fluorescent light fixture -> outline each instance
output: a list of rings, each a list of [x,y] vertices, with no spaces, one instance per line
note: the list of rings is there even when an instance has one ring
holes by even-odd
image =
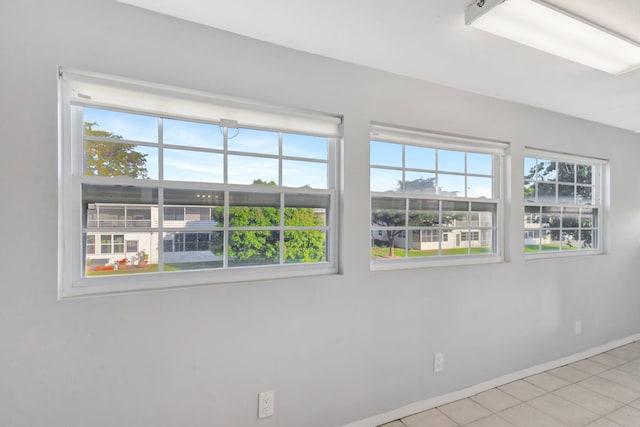
[[[640,67],[640,45],[540,0],[476,0],[465,9],[466,24],[482,30],[602,71],[618,75]]]

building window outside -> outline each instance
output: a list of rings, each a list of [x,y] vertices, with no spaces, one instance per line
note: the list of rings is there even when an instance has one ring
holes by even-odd
[[[101,106],[99,97],[123,96],[119,91],[110,92],[110,83],[104,76],[96,77],[99,90],[90,85],[83,89],[84,79],[71,74],[68,81],[62,79],[67,101],[63,127],[66,135],[64,152],[74,153],[79,162],[75,169],[68,154],[66,173],[76,170],[74,178],[78,184],[70,192],[77,191],[82,204],[82,224],[70,225],[85,234],[85,249],[78,255],[85,267],[74,282],[92,285],[117,269],[120,282],[130,274],[202,270],[212,272],[199,280],[207,282],[243,280],[248,270],[235,267],[279,266],[276,276],[287,276],[292,267],[306,265],[310,274],[337,271],[336,148],[339,136],[339,118],[306,113],[289,117],[277,109],[272,113],[241,110],[238,114],[260,123],[255,128],[227,118],[192,116],[217,108],[227,112],[235,109],[191,102],[189,97],[178,91],[176,105],[186,105],[183,118],[171,110],[166,115],[141,109],[140,105],[159,99],[173,105],[163,91],[138,94],[146,89],[143,84],[119,100],[123,103],[115,108],[107,101]],[[95,271],[96,257],[113,255],[105,266]],[[70,196],[66,201],[67,210],[73,209]],[[96,253],[96,238],[100,243],[100,254]],[[91,96],[83,91],[97,91]],[[105,229],[111,234],[96,233]]]
[[[601,252],[602,172],[604,161],[577,156],[561,155],[529,149],[524,160],[524,195],[525,203],[524,226],[524,250],[526,254],[569,254]]]
[[[370,146],[371,229],[371,256],[374,267],[390,260],[413,262],[417,260],[452,259],[461,257],[497,260],[501,256],[500,246],[501,187],[500,183],[502,158],[507,144],[446,136],[373,124]],[[413,237],[405,239],[409,233]]]
[[[126,243],[126,252],[129,253],[137,253],[138,251],[138,241],[136,240],[127,240]]]
[[[88,235],[86,241],[86,253],[89,254],[95,254],[95,249],[96,245],[95,241],[95,235]]]

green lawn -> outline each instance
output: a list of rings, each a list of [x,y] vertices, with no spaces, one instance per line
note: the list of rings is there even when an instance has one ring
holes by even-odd
[[[544,244],[540,247],[537,245],[525,245],[525,252],[528,253],[532,252],[559,251],[561,245],[557,244]],[[562,245],[562,250],[578,250],[579,248],[575,246]]]
[[[438,256],[438,250],[409,250],[409,257]],[[389,257],[389,247],[373,247],[371,253],[373,258],[384,258]],[[467,255],[469,252],[468,248],[454,248],[450,249],[442,249],[442,256],[455,255]],[[486,254],[491,252],[491,249],[487,247],[475,247],[471,249],[471,254]],[[394,257],[398,258],[402,258],[406,256],[406,250],[399,248],[395,248],[394,253]]]
[[[158,264],[149,264],[147,268],[114,270],[100,271],[89,271],[85,274],[88,276],[102,276],[113,275],[132,274],[143,273],[158,272]],[[203,268],[219,268],[223,264],[220,262],[212,262],[208,263],[204,262],[198,263],[187,263],[165,264],[164,267],[164,271],[172,271],[187,270]]]

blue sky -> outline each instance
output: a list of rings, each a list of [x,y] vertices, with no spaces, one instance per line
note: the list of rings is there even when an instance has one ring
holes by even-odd
[[[438,185],[443,191],[458,192],[459,197],[465,195],[465,185],[464,176],[446,173],[446,172],[465,173],[465,152],[407,145],[405,145],[405,167],[409,169],[422,169],[427,171],[406,171],[406,180],[437,178]],[[370,160],[371,165],[388,166],[402,168],[402,144],[398,144],[375,141],[371,141]],[[398,182],[403,178],[400,170],[391,170],[372,167],[370,175],[372,191],[397,191]],[[467,163],[466,173],[492,176],[492,155],[479,153],[466,153]],[[469,176],[467,180],[467,197],[491,197],[492,190],[492,179],[488,177],[477,177]],[[438,173],[435,172],[437,158]]]
[[[251,154],[278,154],[278,133],[267,131],[247,129],[231,130],[229,132],[228,149],[232,151],[247,152],[248,156],[238,155],[228,155],[229,170],[228,177],[229,183],[240,184],[251,184],[256,179],[278,182],[278,160],[250,155]],[[192,181],[219,183],[223,182],[223,154],[175,149],[164,149],[164,177],[169,180]],[[84,112],[84,121],[98,123],[94,128],[111,132],[129,140],[158,143],[158,118],[154,117],[85,107]],[[223,149],[223,136],[219,125],[171,119],[163,119],[163,143],[172,145],[213,149]],[[309,185],[314,188],[327,188],[327,164],[293,160],[283,160],[283,185],[293,187]],[[293,134],[283,134],[282,149],[285,156],[322,160],[327,160],[328,140],[324,137]],[[149,179],[158,179],[158,148],[139,146],[135,149],[147,155],[147,166]]]

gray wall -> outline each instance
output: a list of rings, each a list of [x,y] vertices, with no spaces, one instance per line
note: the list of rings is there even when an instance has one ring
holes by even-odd
[[[640,156],[640,136],[555,114],[306,54],[173,19],[106,0],[6,1],[0,2],[1,221],[0,368],[0,425],[14,426],[336,426],[375,415],[640,332],[640,320],[637,257],[640,238],[637,160]],[[56,301],[57,214],[57,125],[56,67],[60,65],[344,115],[343,275],[213,286],[62,301]],[[507,186],[507,262],[495,265],[369,272],[368,127],[371,120],[512,142],[512,155],[506,160],[512,173]],[[527,261],[522,256],[522,153],[525,145],[611,159],[610,207],[606,219],[607,255]],[[256,421],[257,392],[276,390],[276,416]],[[445,352],[446,370],[436,375],[430,372],[433,351]],[[574,319],[582,319],[583,336],[573,336]]]

